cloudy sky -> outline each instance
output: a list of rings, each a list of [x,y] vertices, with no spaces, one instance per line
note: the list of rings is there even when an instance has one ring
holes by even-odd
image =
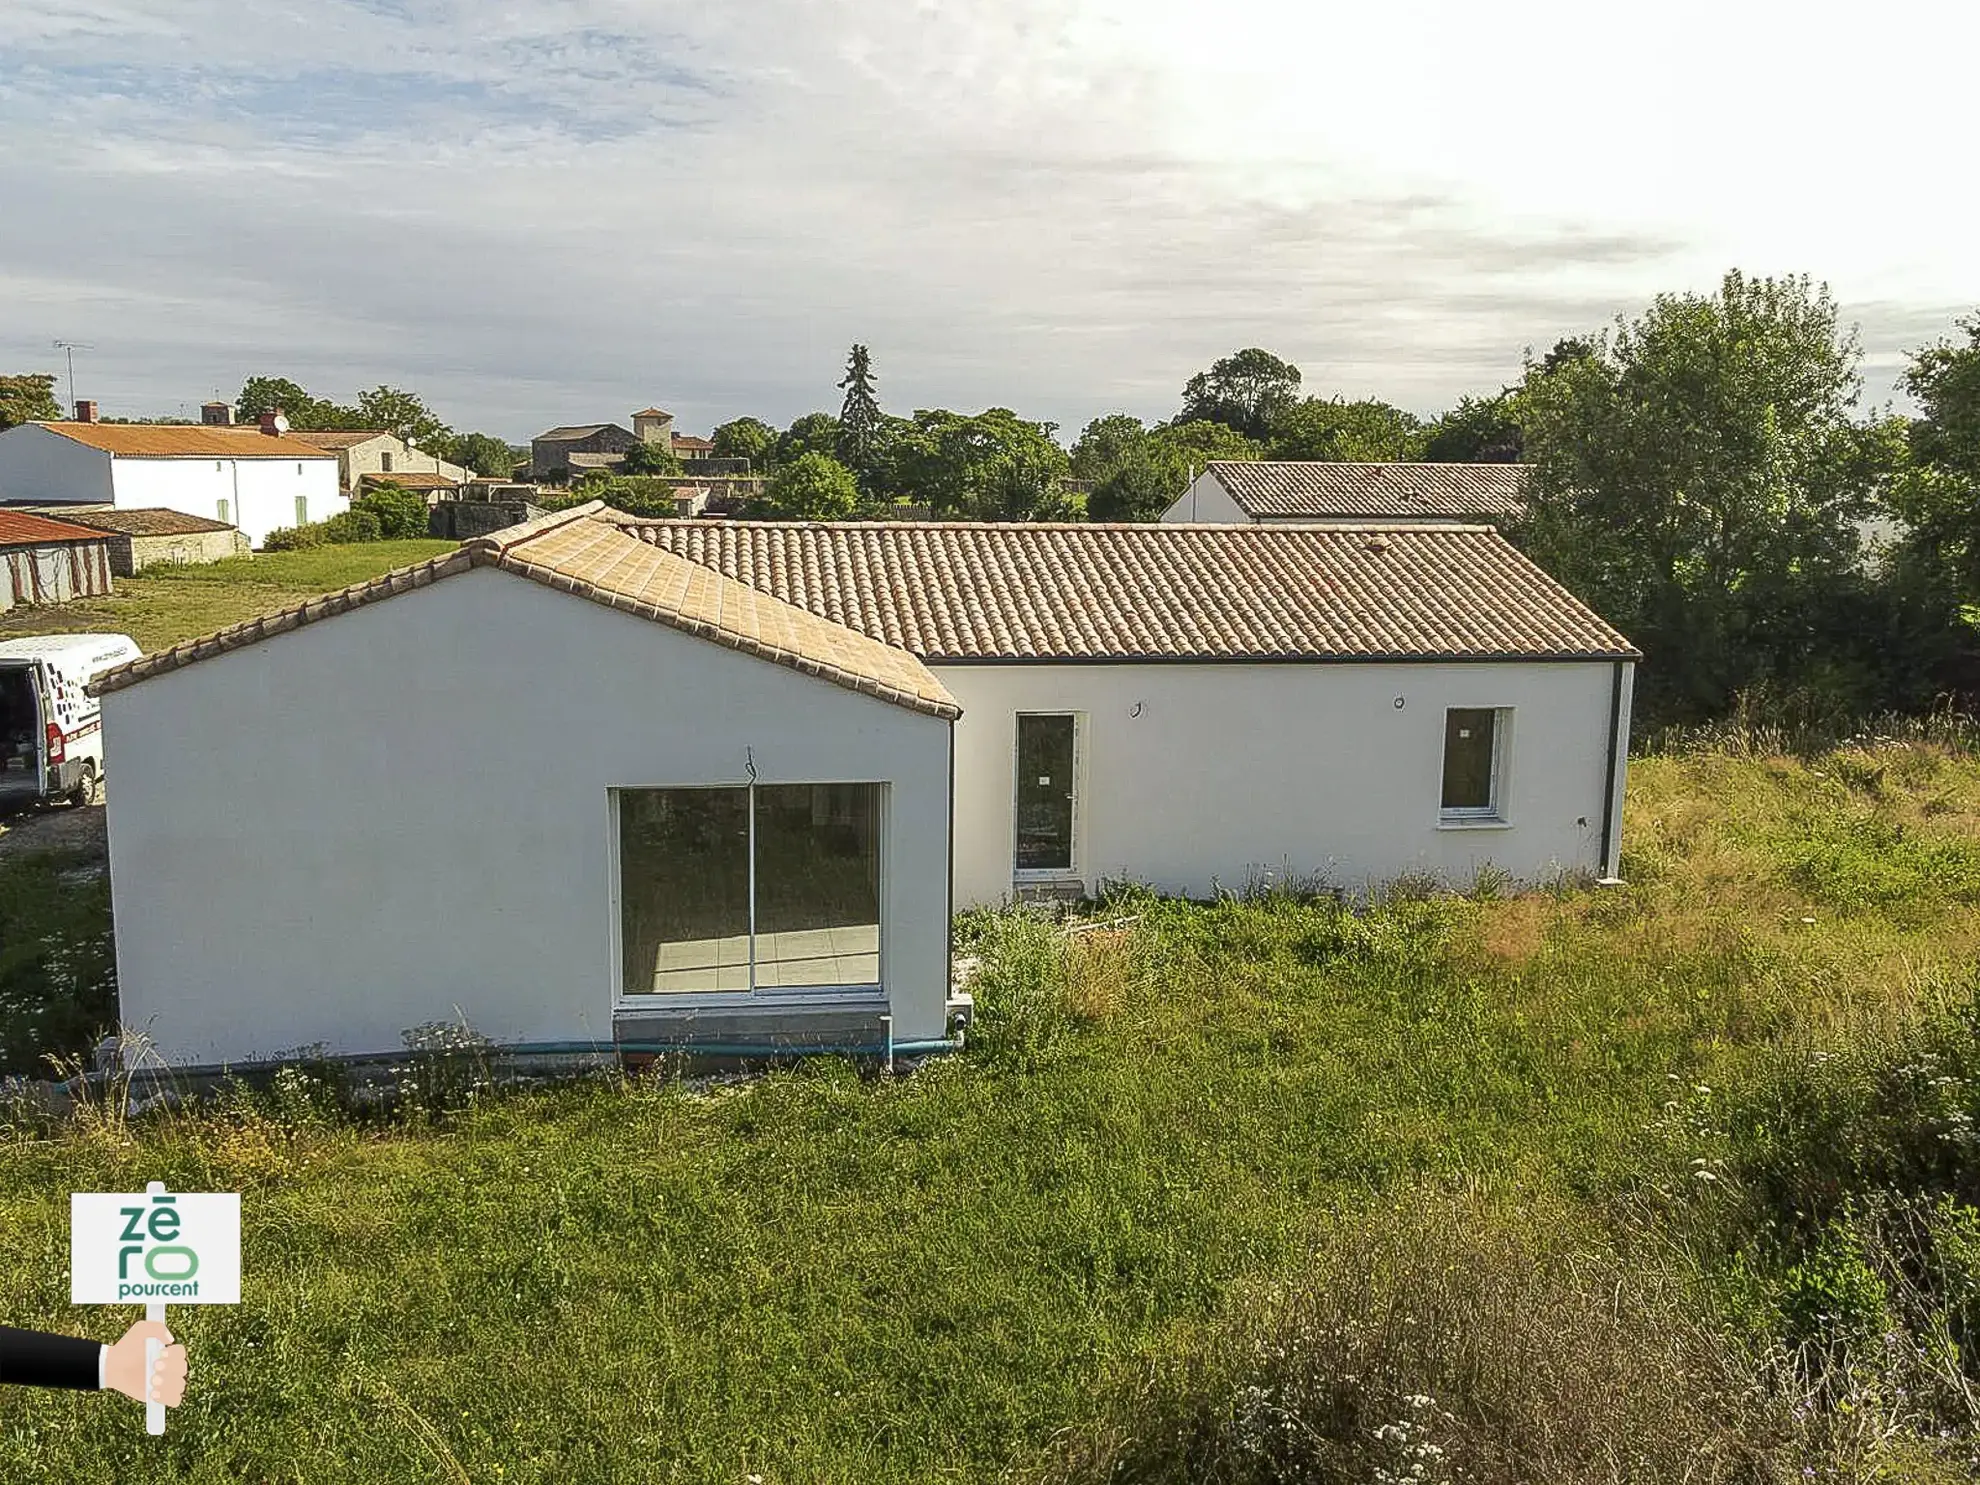
[[[1816,274],[1862,327],[1871,397],[1887,399],[1902,354],[1980,306],[1980,199],[1971,188],[1972,60],[1980,51],[1980,7],[1969,0],[1592,2],[1588,0],[1221,0],[1004,0],[977,5],[856,0],[23,0],[0,7],[0,367],[59,369],[54,338],[78,339],[77,388],[113,414],[175,413],[254,374],[286,374],[339,399],[382,381],[420,389],[450,423],[513,436],[660,403],[696,431],[746,411],[780,422],[835,402],[845,346],[869,343],[889,410],[1004,404],[1071,429],[1110,409],[1167,416],[1188,374],[1235,347],[1261,343],[1298,363],[1313,391],[1380,395],[1425,413],[1514,377],[1524,348],[1596,326],[1663,289],[1709,288],[1724,268]]]

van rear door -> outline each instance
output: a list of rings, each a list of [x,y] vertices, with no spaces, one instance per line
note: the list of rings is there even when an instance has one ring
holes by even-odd
[[[14,802],[39,800],[47,788],[44,708],[39,662],[31,661],[0,661],[0,801]]]

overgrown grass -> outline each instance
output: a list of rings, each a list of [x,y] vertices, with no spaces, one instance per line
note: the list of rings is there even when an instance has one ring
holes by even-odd
[[[114,1332],[125,1319],[66,1306],[66,1192],[169,1185],[245,1192],[246,1303],[174,1314],[193,1347],[193,1387],[161,1444],[115,1401],[15,1392],[0,1426],[0,1475],[50,1479],[899,1480],[1569,1480],[1969,1479],[1964,1344],[1980,1251],[1974,1155],[1958,1118],[1980,1114],[1966,987],[1977,938],[1966,855],[1980,835],[1980,763],[1924,743],[1794,759],[1697,752],[1633,765],[1624,888],[1464,899],[1399,895],[1362,916],[1287,892],[1201,906],[1132,899],[1107,906],[1116,926],[1074,937],[1023,913],[967,920],[959,940],[984,959],[981,1029],[968,1053],[889,1080],[825,1062],[727,1085],[622,1079],[473,1100],[451,1112],[354,1121],[306,1073],[204,1112],[19,1122],[0,1152],[0,1282],[11,1322]]]
[[[20,608],[0,616],[0,638],[31,634],[99,631],[129,634],[148,653],[373,577],[395,568],[429,559],[452,549],[454,542],[415,540],[326,547],[294,552],[265,553],[208,564],[153,568],[133,578],[117,578],[115,595],[44,608]]]

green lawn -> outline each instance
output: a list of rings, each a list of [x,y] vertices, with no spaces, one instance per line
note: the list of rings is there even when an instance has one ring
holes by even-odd
[[[1980,945],[1980,763],[1918,746],[1803,760],[1709,756],[1639,760],[1631,776],[1625,888],[1487,900],[1396,901],[1364,917],[1282,898],[1208,906],[1141,903],[1135,929],[1067,950],[1049,927],[1017,917],[966,922],[986,958],[983,1025],[969,1052],[887,1081],[829,1062],[713,1088],[637,1079],[507,1096],[460,1113],[363,1123],[326,1113],[308,1081],[204,1113],[16,1127],[0,1145],[0,1280],[8,1323],[115,1332],[127,1316],[70,1309],[64,1272],[68,1191],[169,1186],[245,1192],[245,1303],[175,1316],[192,1349],[192,1387],[162,1443],[144,1438],[138,1410],[116,1400],[11,1391],[0,1414],[0,1478],[62,1480],[889,1481],[1116,1478],[1370,1480],[1376,1425],[1420,1388],[1448,1406],[1480,1480],[1670,1478],[1663,1464],[1488,1467],[1491,1448],[1588,1427],[1643,1429],[1645,1459],[1669,1460],[1715,1404],[1695,1360],[1652,1373],[1665,1345],[1697,1332],[1793,1344],[1847,1303],[1876,1315],[1844,1258],[1809,1268],[1865,1193],[1972,1200],[1972,1163],[1885,1085],[1934,1056],[1936,1099],[1980,1106],[1953,1039],[1932,1040]],[[1714,1436],[1775,1450],[1765,1471],[1701,1466],[1695,1479],[1883,1478],[1968,1479],[1958,1406],[1829,1367],[1816,1421],[1756,1401]],[[1436,1374],[1356,1367],[1299,1394],[1279,1444],[1248,1443],[1245,1398],[1287,1398],[1282,1376],[1225,1389],[1289,1352],[1246,1338],[1259,1297],[1318,1280],[1330,1254],[1347,1278],[1426,1272],[1404,1290],[1489,1297],[1381,1344]],[[1435,1357],[1509,1331],[1527,1305],[1546,1334],[1520,1362]],[[1882,1144],[1797,1115],[1850,1096]],[[1654,1324],[1624,1324],[1626,1298],[1671,1264],[1687,1283],[1640,1297]],[[1557,1269],[1522,1269],[1514,1228],[1565,1250]],[[1284,1463],[1344,1418],[1332,1467]],[[1373,1236],[1415,1222],[1413,1269]],[[1512,1429],[1514,1391],[1551,1422]]]
[[[148,653],[382,574],[397,567],[423,561],[452,549],[451,541],[414,540],[323,547],[304,551],[269,553],[204,565],[152,569],[136,577],[115,579],[115,595],[47,608],[17,609],[0,616],[0,637],[83,631],[127,633]]]

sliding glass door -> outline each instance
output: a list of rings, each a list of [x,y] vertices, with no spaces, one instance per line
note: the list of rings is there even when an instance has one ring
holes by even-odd
[[[615,791],[618,837],[618,883],[622,997],[664,994],[877,986],[879,977],[881,784],[805,784],[720,788],[626,789]]]

